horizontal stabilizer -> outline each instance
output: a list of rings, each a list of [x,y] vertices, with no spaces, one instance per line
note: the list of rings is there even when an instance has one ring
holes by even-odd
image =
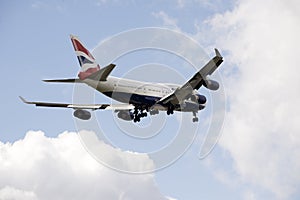
[[[83,82],[79,79],[75,78],[70,78],[72,79],[54,79],[42,80],[45,82],[53,82],[68,83],[81,83]]]
[[[102,68],[98,71],[95,72],[86,78],[99,81],[106,81],[107,79],[107,78],[116,65],[115,64],[111,64],[107,66],[103,68]]]

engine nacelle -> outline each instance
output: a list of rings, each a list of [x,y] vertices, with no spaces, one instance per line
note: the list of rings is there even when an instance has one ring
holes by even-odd
[[[210,78],[206,78],[204,81],[204,84],[203,85],[207,88],[211,90],[218,90],[219,88],[219,83],[217,81],[209,79]]]
[[[206,102],[206,97],[202,95],[198,94],[193,95],[191,96],[191,100],[194,102],[197,102],[199,104],[205,104]]]
[[[119,118],[127,121],[131,121],[134,117],[133,113],[131,111],[127,111],[121,110],[123,111],[119,111],[117,115],[118,117]]]
[[[80,109],[78,109],[74,111],[73,115],[78,118],[82,120],[89,120],[91,117],[91,113],[88,111]]]

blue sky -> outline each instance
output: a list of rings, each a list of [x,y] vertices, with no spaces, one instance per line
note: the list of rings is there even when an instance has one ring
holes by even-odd
[[[0,88],[2,92],[1,99],[2,123],[0,127],[0,141],[13,143],[24,138],[27,131],[43,131],[46,137],[55,138],[65,131],[76,132],[76,126],[73,119],[71,110],[59,109],[37,108],[23,104],[18,98],[19,94],[29,99],[59,102],[72,102],[73,85],[63,84],[46,84],[41,79],[77,77],[79,67],[68,34],[77,34],[89,49],[93,49],[103,40],[121,32],[136,28],[151,27],[161,27],[182,32],[198,41],[208,54],[212,55],[212,47],[218,46],[224,54],[225,61],[220,70],[224,83],[228,100],[228,109],[220,143],[206,159],[200,161],[197,157],[203,137],[200,130],[195,142],[183,157],[169,167],[154,173],[154,185],[163,195],[178,199],[297,199],[300,180],[297,169],[299,163],[289,158],[289,152],[294,152],[293,157],[298,156],[297,140],[289,140],[281,134],[294,138],[299,128],[294,124],[294,114],[289,124],[283,124],[281,119],[289,115],[284,110],[293,111],[288,105],[282,104],[283,109],[278,111],[278,116],[273,116],[272,108],[267,107],[277,98],[272,91],[276,87],[283,90],[284,86],[278,83],[288,79],[293,75],[287,71],[281,72],[281,65],[272,62],[279,52],[282,59],[289,60],[288,54],[283,50],[294,48],[293,43],[286,39],[274,47],[274,41],[279,41],[276,32],[280,32],[279,26],[286,26],[282,34],[294,38],[290,33],[300,31],[292,24],[297,24],[299,18],[297,12],[299,7],[297,1],[281,7],[282,2],[277,0],[270,9],[264,2],[260,7],[246,0],[236,1],[218,1],[214,4],[207,0],[175,1],[92,1],[62,1],[56,0],[51,2],[43,1],[1,1],[0,6],[0,49],[2,73]],[[118,65],[112,75],[120,76],[130,70],[130,66],[152,62],[162,62],[171,66],[177,63],[186,64],[181,60],[170,55],[158,56],[156,52],[146,51],[128,55],[118,59]],[[106,124],[103,129],[114,130],[111,139],[125,150],[133,150],[131,144],[117,129]],[[262,70],[261,64],[274,66],[269,80],[264,79],[259,75],[254,75],[251,69]],[[260,123],[263,115],[251,114],[255,110],[262,110],[272,116],[265,121],[266,125],[279,124],[271,130]],[[253,100],[253,107],[241,103],[253,98],[246,91],[237,96],[239,90],[250,91],[268,102]],[[287,173],[286,168],[279,167],[281,162],[289,163],[296,178],[289,176],[285,179],[280,178]],[[194,73],[192,69],[174,66],[186,79]],[[258,166],[264,165],[271,152],[276,152],[268,163],[273,163],[260,174]],[[257,88],[267,82],[266,91],[254,90],[249,86],[254,83],[253,76],[256,80]],[[98,119],[112,118],[112,112],[97,113]],[[282,21],[274,16],[279,7],[288,14],[282,16]],[[97,102],[106,102],[110,99],[96,93]],[[209,108],[199,116],[204,122],[209,115]],[[272,47],[269,54],[260,51],[267,45]],[[300,96],[294,95],[288,100],[295,103]],[[166,133],[162,138],[163,143],[172,136]],[[134,143],[139,150],[143,150],[143,143]],[[5,184],[14,186],[11,182],[1,182],[0,191]],[[258,20],[253,13],[246,16],[246,12],[255,13],[256,7]],[[171,126],[176,123],[176,119],[169,119]],[[263,145],[260,155],[254,153]],[[275,137],[282,138],[282,143],[278,143]],[[200,128],[207,129],[207,124],[202,124]],[[168,133],[172,134],[172,127],[168,127]],[[280,188],[280,184],[285,184],[287,188]],[[171,59],[164,62],[164,56]],[[147,144],[150,150],[154,144]],[[300,82],[290,82],[297,86]],[[258,126],[248,126],[249,122]],[[275,171],[269,176],[268,171]],[[261,62],[262,54],[265,61]],[[98,60],[102,55],[96,55]],[[258,31],[263,34],[256,35]],[[201,90],[205,95],[207,91]],[[290,25],[283,22],[289,21]]]
[[[11,86],[14,90],[5,90],[6,85],[1,84],[2,89],[9,98],[3,99],[4,103],[2,109],[7,113],[12,113],[7,103],[14,102],[15,108],[18,112],[17,116],[11,115],[7,117],[12,121],[25,122],[16,127],[7,126],[1,128],[1,132],[9,135],[1,136],[3,141],[7,141],[14,140],[21,137],[21,132],[31,127],[37,130],[42,129],[49,134],[54,132],[58,133],[64,130],[74,130],[72,119],[68,118],[64,123],[64,128],[60,125],[54,126],[48,123],[47,119],[38,116],[49,114],[48,110],[36,110],[36,117],[31,119],[29,123],[24,121],[24,116],[31,115],[30,108],[20,104],[17,95],[41,99],[48,99],[58,101],[70,101],[72,92],[72,85],[49,85],[40,81],[45,78],[66,77],[72,77],[77,76],[78,66],[69,38],[70,33],[80,36],[86,45],[92,49],[102,40],[118,33],[124,31],[134,28],[153,26],[163,26],[163,20],[154,16],[155,13],[165,10],[180,19],[188,21],[190,15],[194,14],[194,18],[201,20],[214,11],[200,5],[195,8],[191,6],[183,10],[178,8],[173,2],[165,3],[121,2],[116,1],[103,3],[95,1],[89,1],[82,3],[75,1],[54,1],[50,2],[36,1],[28,1],[15,3],[14,1],[1,3],[1,35],[2,52],[4,66],[8,66],[6,70],[15,70],[19,72],[14,74],[14,79],[8,76],[4,77],[3,82],[11,82]],[[70,115],[70,111],[54,111],[58,113],[49,116],[53,124],[60,124],[54,122],[53,115],[66,116]],[[194,32],[193,21],[189,23],[179,23],[189,32]],[[56,118],[58,123],[61,120]],[[28,110],[23,112],[23,109]],[[13,136],[10,134],[14,132]]]

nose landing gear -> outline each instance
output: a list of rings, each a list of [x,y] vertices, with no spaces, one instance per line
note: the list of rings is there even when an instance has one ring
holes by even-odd
[[[199,119],[198,118],[196,114],[198,113],[194,112],[193,113],[194,118],[191,120],[194,122],[198,122]]]

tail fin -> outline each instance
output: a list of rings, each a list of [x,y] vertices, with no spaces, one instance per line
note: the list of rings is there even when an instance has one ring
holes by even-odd
[[[79,80],[83,80],[85,79],[92,74],[100,70],[100,66],[97,64],[95,59],[89,51],[87,50],[76,36],[70,35],[72,43],[74,47],[79,63],[81,67],[81,71],[79,72],[78,77],[81,79]]]

